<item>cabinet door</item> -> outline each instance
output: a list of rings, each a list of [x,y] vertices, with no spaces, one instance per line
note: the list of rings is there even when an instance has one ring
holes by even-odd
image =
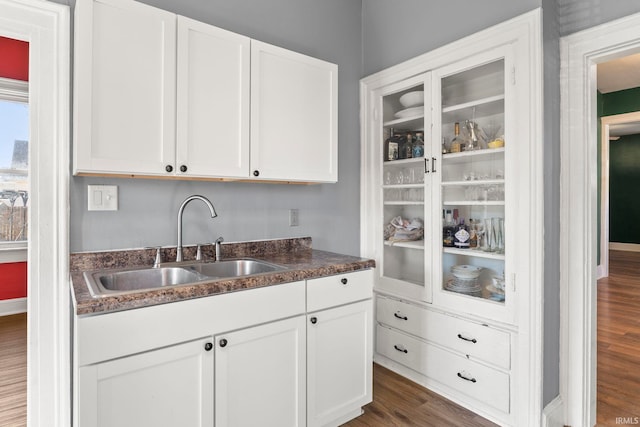
[[[213,427],[213,395],[214,353],[207,344],[213,344],[212,339],[207,338],[83,367],[79,369],[79,425],[83,427],[172,427],[176,426],[193,427]]]
[[[517,123],[526,123],[527,118],[521,117],[515,101],[515,71],[511,45],[505,45],[465,59],[433,71],[434,141],[445,140],[448,152],[442,155],[439,173],[431,175],[440,191],[433,191],[433,230],[442,230],[451,240],[433,240],[434,266],[434,302],[447,308],[509,323],[513,322],[515,307],[513,283],[517,262],[527,263],[527,257],[520,249],[526,249],[528,242],[519,242],[516,233],[528,227],[519,211],[525,205],[522,195],[528,195],[528,187],[517,183],[526,181],[527,150],[522,147],[527,137],[525,125],[520,129]],[[459,213],[456,221],[442,220],[442,212]],[[455,142],[456,126],[460,131]]]
[[[249,106],[250,42],[249,38],[187,18],[178,16],[177,87],[177,133],[176,174],[194,176],[245,177],[249,176]]]
[[[437,169],[431,150],[432,143],[430,134],[431,124],[431,109],[427,107],[431,100],[431,73],[426,73],[386,86],[378,92],[376,109],[382,113],[376,116],[372,131],[376,146],[375,157],[376,182],[372,183],[378,196],[375,205],[378,218],[370,220],[369,228],[376,237],[377,251],[381,258],[378,284],[380,288],[402,296],[427,302],[432,300],[431,244],[424,244],[434,237],[431,227],[432,208],[429,202],[432,191],[432,175]]]
[[[251,173],[258,179],[302,181],[337,182],[337,65],[267,44],[251,40]]]
[[[174,164],[175,152],[175,81],[176,15],[138,2],[122,0],[78,0],[76,4],[75,37],[75,102],[74,173],[107,173],[166,174],[165,167]]]
[[[308,315],[307,330],[308,354],[308,408],[307,423],[309,427],[325,425],[330,422],[337,420],[345,421],[342,417],[355,413],[364,405],[372,401],[372,302],[370,300],[322,311]]]
[[[286,427],[293,426],[300,427],[305,425],[306,392],[305,363],[305,316],[292,318],[221,335],[216,337],[216,367],[215,423],[217,427]]]

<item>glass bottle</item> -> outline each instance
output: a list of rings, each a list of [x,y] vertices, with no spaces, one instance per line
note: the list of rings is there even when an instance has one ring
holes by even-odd
[[[407,159],[409,159],[413,157],[413,136],[411,133],[407,133],[406,136],[406,140],[404,143],[402,151],[402,158]]]
[[[462,143],[460,135],[460,126],[459,122],[455,122],[454,127],[454,136],[451,142],[450,147],[450,152],[453,153],[457,153],[461,151]]]
[[[455,223],[453,219],[452,212],[449,208],[445,212],[443,223],[443,247],[454,247],[454,232],[455,232],[454,228]]]
[[[417,132],[415,141],[413,145],[413,156],[414,158],[423,157],[424,155],[424,146],[423,133],[421,132]]]
[[[389,128],[390,135],[385,142],[384,147],[384,161],[391,161],[399,159],[399,154],[400,146],[398,137],[394,133],[394,128]]]
[[[456,228],[454,235],[454,246],[459,249],[468,249],[470,246],[470,235],[467,227],[465,223],[464,218],[461,218],[459,223]]]

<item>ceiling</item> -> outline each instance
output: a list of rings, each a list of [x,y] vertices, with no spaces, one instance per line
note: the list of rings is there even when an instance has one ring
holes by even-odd
[[[597,65],[597,84],[598,90],[602,93],[608,93],[632,88],[636,87],[640,87],[640,54],[636,54],[599,64]],[[610,125],[610,136],[616,137],[619,136],[640,133],[640,122]]]

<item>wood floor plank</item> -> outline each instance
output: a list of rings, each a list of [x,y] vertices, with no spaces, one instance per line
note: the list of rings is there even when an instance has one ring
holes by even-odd
[[[26,313],[7,316],[0,316],[0,427],[21,427],[26,426],[27,356],[27,324]]]

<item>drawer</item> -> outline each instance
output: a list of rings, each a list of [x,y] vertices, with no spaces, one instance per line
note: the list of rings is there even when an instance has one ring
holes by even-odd
[[[373,270],[370,269],[331,276],[307,280],[307,312],[312,312],[335,306],[372,298],[373,292],[373,280],[374,282]]]
[[[490,327],[426,309],[421,307],[396,300],[378,296],[376,303],[376,313],[377,321],[392,327],[467,355],[471,359],[477,359],[504,369],[510,369],[510,334]]]
[[[510,407],[510,379],[508,374],[470,360],[458,355],[381,325],[377,325],[376,338],[376,349],[377,353],[406,366],[442,384],[505,413],[509,413]]]

